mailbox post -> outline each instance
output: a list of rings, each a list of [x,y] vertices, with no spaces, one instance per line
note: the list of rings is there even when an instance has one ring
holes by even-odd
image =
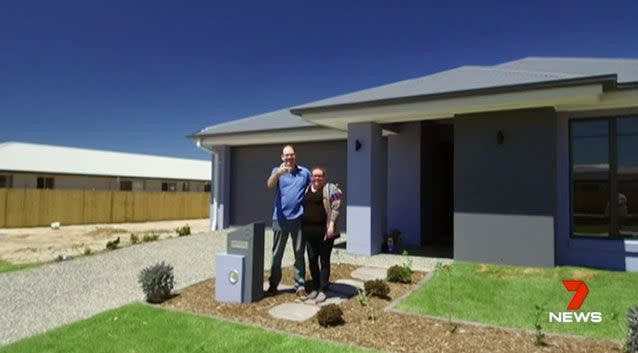
[[[240,228],[230,233],[227,238],[227,251],[216,255],[216,300],[221,302],[244,303],[253,302],[262,298],[263,294],[264,245],[264,222],[256,222]]]

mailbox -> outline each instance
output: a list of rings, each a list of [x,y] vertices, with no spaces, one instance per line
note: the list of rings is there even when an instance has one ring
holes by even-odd
[[[216,255],[216,299],[221,302],[233,302],[244,303],[257,301],[263,297],[264,242],[264,222],[256,222],[240,228],[228,234],[227,241],[227,251]]]

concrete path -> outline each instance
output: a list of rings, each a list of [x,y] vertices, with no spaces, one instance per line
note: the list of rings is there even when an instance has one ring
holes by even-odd
[[[113,251],[10,273],[0,274],[0,346],[76,321],[87,318],[104,311],[145,298],[137,282],[137,275],[143,268],[164,260],[174,267],[177,290],[215,276],[215,255],[226,250],[226,235],[229,230],[225,230],[137,245]],[[334,249],[332,258],[334,263],[350,263],[386,267],[404,262],[406,257],[394,255],[357,256],[346,253],[343,249]],[[413,268],[428,271],[433,269],[436,262],[449,260],[426,258],[414,258]],[[265,237],[264,264],[268,269],[271,259],[272,231],[267,230]],[[282,265],[287,267],[293,263],[292,248],[286,250]],[[346,241],[345,234],[338,242]]]

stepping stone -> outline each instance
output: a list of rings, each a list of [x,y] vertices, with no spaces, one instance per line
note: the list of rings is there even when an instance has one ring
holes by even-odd
[[[325,306],[330,304],[334,304],[339,305],[342,303],[347,301],[347,299],[335,296],[334,297],[330,297],[330,293],[328,293],[328,297],[329,296],[324,302],[317,304],[310,304],[319,307]]]
[[[364,288],[364,284],[362,281],[350,279],[339,279],[334,282],[334,284],[342,284],[357,288],[363,290]]]
[[[311,305],[300,303],[285,303],[276,306],[269,310],[269,314],[273,317],[279,319],[301,322],[309,319],[313,317],[319,310],[319,306]]]
[[[387,274],[387,269],[378,267],[360,267],[351,273],[351,276],[362,281],[374,280],[379,279],[385,279]]]
[[[294,291],[294,286],[289,285],[280,283],[278,286],[278,291],[281,292],[290,291]],[[264,282],[263,287],[264,293],[269,288],[269,284],[268,282]]]

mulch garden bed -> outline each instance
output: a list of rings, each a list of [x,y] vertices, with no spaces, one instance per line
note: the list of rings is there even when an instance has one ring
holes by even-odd
[[[368,320],[369,309],[360,305],[355,297],[339,305],[344,313],[345,324],[339,326],[326,328],[320,326],[315,318],[302,322],[279,320],[271,317],[267,312],[274,306],[295,300],[295,294],[291,292],[282,292],[275,296],[265,298],[255,303],[245,304],[224,304],[215,301],[214,287],[214,279],[207,280],[184,289],[179,294],[160,305],[166,308],[211,316],[305,336],[391,352],[521,352],[582,352],[601,353],[622,352],[620,344],[614,341],[580,337],[552,336],[545,337],[548,346],[538,347],[533,344],[533,333],[509,329],[460,324],[454,333],[449,333],[445,321],[420,316],[390,312],[383,310],[394,300],[415,289],[418,283],[425,277],[426,273],[416,271],[413,275],[413,284],[402,284],[390,283],[391,290],[390,294],[391,300],[372,298],[369,304],[376,316],[375,320]],[[351,278],[350,274],[359,266],[343,264],[332,264],[331,280]],[[294,284],[292,268],[283,268],[283,283]],[[268,278],[268,272],[264,278]]]

